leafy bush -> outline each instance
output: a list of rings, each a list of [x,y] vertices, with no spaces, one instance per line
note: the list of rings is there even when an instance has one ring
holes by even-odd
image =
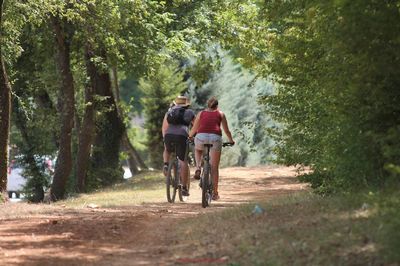
[[[400,197],[397,186],[397,191],[392,188],[391,191],[385,191],[381,193],[374,197],[378,203],[378,216],[380,219],[379,231],[380,231],[378,239],[383,245],[385,252],[386,259],[393,262],[400,262],[400,255],[398,251],[400,246],[400,230],[399,232],[400,224]]]
[[[230,15],[236,15],[229,28],[236,34],[225,40],[237,48],[237,55],[245,65],[257,69],[260,74],[271,75],[278,86],[274,95],[267,95],[261,98],[267,112],[280,126],[271,128],[269,132],[276,144],[277,161],[289,165],[305,165],[314,170],[314,174],[305,177],[315,187],[321,187],[324,192],[380,186],[391,180],[398,182],[400,159],[399,125],[400,121],[400,92],[398,88],[400,81],[400,18],[399,1],[354,0],[326,1],[303,0],[301,1],[267,1],[259,6],[242,3],[235,14],[235,10],[221,14],[217,23],[224,23]],[[258,10],[255,17],[254,9]],[[248,23],[250,17],[254,19]]]

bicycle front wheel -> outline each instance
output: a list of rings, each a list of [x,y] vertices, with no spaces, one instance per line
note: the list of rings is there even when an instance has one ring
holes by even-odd
[[[167,198],[168,202],[173,203],[175,202],[176,193],[178,186],[177,188],[176,176],[179,176],[178,161],[175,159],[169,163],[168,169],[168,173],[166,177],[166,190]]]

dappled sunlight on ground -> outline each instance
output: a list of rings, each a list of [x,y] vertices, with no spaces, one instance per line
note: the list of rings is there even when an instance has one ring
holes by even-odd
[[[201,191],[198,185],[198,181],[192,179],[190,192],[190,196],[187,202],[171,204],[166,202],[165,192],[161,189],[158,196],[146,201],[145,192],[141,203],[136,202],[128,206],[100,206],[88,204],[80,207],[69,208],[61,205],[37,205],[22,203],[8,203],[3,205],[0,211],[0,260],[6,265],[26,264],[33,265],[166,265],[178,263],[181,258],[169,253],[169,245],[173,245],[176,249],[180,244],[174,239],[167,239],[172,236],[166,233],[178,219],[193,217],[206,213],[214,212],[244,203],[267,199],[304,190],[307,186],[296,181],[296,170],[292,168],[271,166],[245,168],[226,168],[220,170],[220,200],[212,202],[210,208],[201,208]]]

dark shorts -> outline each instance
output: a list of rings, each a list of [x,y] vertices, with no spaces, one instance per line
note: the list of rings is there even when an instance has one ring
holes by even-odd
[[[174,144],[175,146],[176,144],[176,151],[178,158],[182,161],[186,160],[185,159],[186,150],[187,144],[187,137],[182,135],[165,134],[164,140],[165,146],[168,152],[174,152],[175,150]]]

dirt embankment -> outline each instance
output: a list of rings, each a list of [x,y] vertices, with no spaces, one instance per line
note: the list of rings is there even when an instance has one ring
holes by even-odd
[[[303,190],[306,186],[297,182],[295,177],[296,173],[294,168],[271,166],[221,169],[220,192],[221,199],[205,209],[201,207],[200,191],[196,181],[192,181],[190,196],[187,202],[174,204],[149,202],[139,205],[116,208],[98,208],[72,209],[49,205],[32,205],[21,203],[8,203],[3,205],[0,211],[0,265],[170,265],[179,264],[191,257],[183,258],[172,253],[170,248],[172,244],[175,250],[181,244],[174,240],[170,228],[178,220],[220,210],[245,203],[260,200],[267,200],[274,197]],[[159,198],[165,198],[164,194]]]

